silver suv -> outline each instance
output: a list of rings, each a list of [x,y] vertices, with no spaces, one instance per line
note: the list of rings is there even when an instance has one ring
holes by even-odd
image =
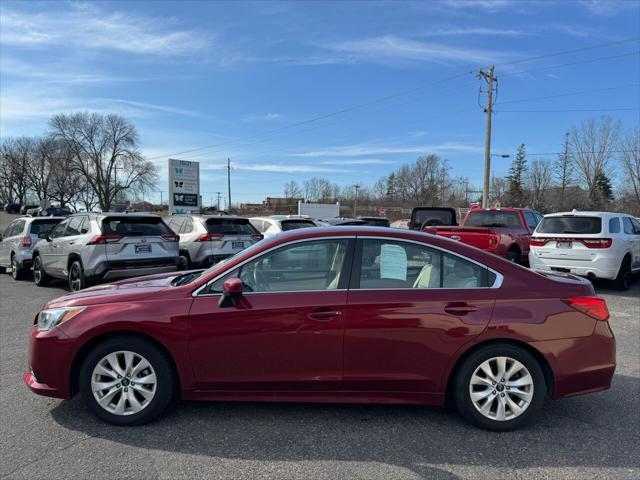
[[[175,271],[178,265],[178,236],[171,231],[159,216],[150,214],[102,213],[89,212],[71,215],[54,227],[49,234],[39,235],[42,239],[36,244],[33,254],[33,274],[35,283],[40,286],[47,284],[51,277],[68,279],[70,291],[77,291],[92,283],[102,280],[110,280]]]
[[[10,267],[12,276],[16,280],[22,279],[31,268],[32,264],[33,248],[39,239],[38,235],[47,233],[53,229],[64,217],[44,217],[40,218],[24,217],[20,217],[13,221],[8,226],[0,236],[0,272]]]
[[[251,224],[247,218],[225,215],[185,214],[176,214],[168,218],[167,223],[171,229],[180,236],[180,268],[185,269],[196,267],[207,267],[235,254],[262,239],[263,235]]]

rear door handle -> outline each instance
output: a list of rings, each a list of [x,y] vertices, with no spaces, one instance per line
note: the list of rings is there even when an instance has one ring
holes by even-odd
[[[308,318],[317,321],[329,321],[340,316],[343,312],[328,308],[324,308],[315,310],[308,314]]]
[[[446,305],[444,309],[445,312],[450,314],[457,315],[463,315],[477,311],[479,309],[474,305],[470,305],[465,302],[453,302]]]

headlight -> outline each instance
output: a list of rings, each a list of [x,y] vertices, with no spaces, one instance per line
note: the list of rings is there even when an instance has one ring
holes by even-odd
[[[74,317],[86,308],[82,306],[76,307],[65,307],[49,309],[41,311],[38,316],[38,331],[47,331],[60,324]]]

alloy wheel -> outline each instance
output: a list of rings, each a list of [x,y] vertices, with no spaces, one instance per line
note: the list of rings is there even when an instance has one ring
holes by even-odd
[[[130,351],[117,351],[104,356],[96,365],[91,376],[91,389],[98,405],[111,414],[121,416],[132,415],[141,411],[151,403],[155,395],[157,387],[157,380],[155,372],[150,362],[141,355]]]
[[[40,258],[38,257],[37,256],[34,262],[33,273],[35,283],[39,285],[42,279],[41,265]]]
[[[80,267],[78,263],[74,263],[71,268],[69,274],[69,285],[71,291],[79,291],[82,286],[81,274]]]
[[[534,393],[534,380],[527,368],[519,361],[509,357],[501,356],[488,359],[478,366],[471,377],[469,385],[469,392],[471,400],[474,406],[483,416],[492,420],[503,421],[511,420],[521,415],[530,406]]]
[[[14,255],[11,260],[12,276],[13,279],[16,280],[18,279],[18,265],[17,260]]]

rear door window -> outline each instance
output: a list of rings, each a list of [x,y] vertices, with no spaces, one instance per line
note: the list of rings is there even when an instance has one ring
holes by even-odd
[[[630,218],[628,217],[622,217],[623,227],[625,235],[626,234],[634,234],[635,230],[632,223]]]
[[[537,233],[556,234],[599,234],[602,230],[602,223],[601,218],[597,217],[577,216],[569,216],[565,217],[547,217],[543,219],[537,228]]]
[[[124,236],[157,236],[165,234],[172,234],[169,229],[159,217],[107,217],[102,222],[103,231],[106,236],[112,234]]]
[[[250,223],[248,219],[233,219],[223,218],[217,219],[207,219],[206,224],[207,232],[210,234],[237,235],[251,235],[259,233],[255,227]]]
[[[313,222],[305,220],[285,220],[281,222],[281,226],[283,231],[295,230],[296,229],[314,227],[315,225]]]
[[[527,226],[533,231],[536,227],[539,221],[536,216],[533,212],[524,212],[526,223],[527,221]]]

